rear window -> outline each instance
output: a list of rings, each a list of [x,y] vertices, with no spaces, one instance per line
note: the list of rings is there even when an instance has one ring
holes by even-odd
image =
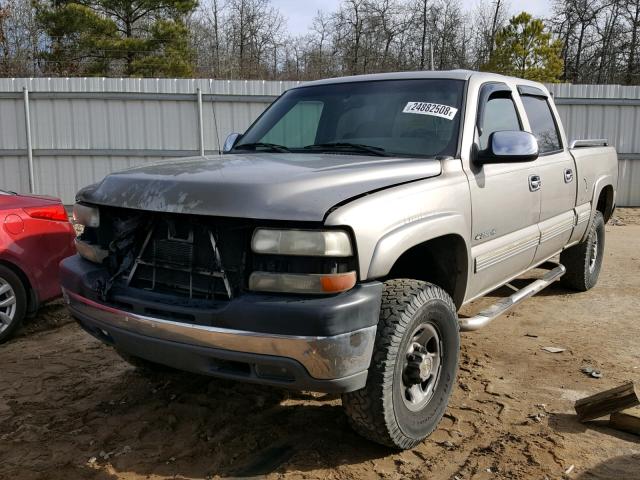
[[[521,97],[533,134],[537,137],[540,153],[547,153],[560,150],[562,149],[559,133],[547,99],[543,97],[525,95]]]

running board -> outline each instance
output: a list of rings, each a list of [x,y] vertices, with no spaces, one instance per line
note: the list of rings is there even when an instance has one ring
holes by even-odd
[[[472,331],[477,330],[487,325],[496,318],[509,310],[516,305],[528,298],[538,293],[565,274],[567,268],[559,264],[548,272],[541,278],[518,290],[509,297],[504,298],[472,317],[466,318],[459,318],[460,331]]]

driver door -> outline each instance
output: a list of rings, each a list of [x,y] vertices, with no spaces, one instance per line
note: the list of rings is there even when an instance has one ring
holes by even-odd
[[[475,297],[496,288],[531,266],[539,240],[540,190],[536,181],[535,162],[519,162],[480,164],[472,161],[468,174],[472,204],[472,227],[471,250],[473,261],[473,280],[471,284],[471,297]],[[507,130],[523,130],[523,125],[510,88],[505,83],[488,83],[483,86],[480,92],[473,159],[476,151],[486,149],[492,132]]]

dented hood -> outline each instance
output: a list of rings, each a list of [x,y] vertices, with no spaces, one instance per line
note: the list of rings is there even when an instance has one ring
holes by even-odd
[[[198,157],[175,161],[152,164],[109,175],[101,183],[85,188],[78,193],[78,200],[96,204],[152,211],[260,219],[314,221],[322,221],[326,213],[332,207],[347,200],[373,191],[408,182],[439,175],[441,171],[440,160],[322,154],[296,154],[256,153],[258,154]]]

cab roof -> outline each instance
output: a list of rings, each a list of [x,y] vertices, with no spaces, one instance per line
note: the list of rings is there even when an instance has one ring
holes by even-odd
[[[542,84],[528,80],[493,73],[472,71],[472,70],[461,70],[435,71],[420,71],[398,72],[360,75],[331,78],[307,82],[295,88],[301,88],[312,86],[335,84],[357,82],[395,80],[418,79],[445,79],[469,81],[472,77],[480,82],[495,81],[499,81],[511,84],[515,83],[533,86],[547,90]]]

